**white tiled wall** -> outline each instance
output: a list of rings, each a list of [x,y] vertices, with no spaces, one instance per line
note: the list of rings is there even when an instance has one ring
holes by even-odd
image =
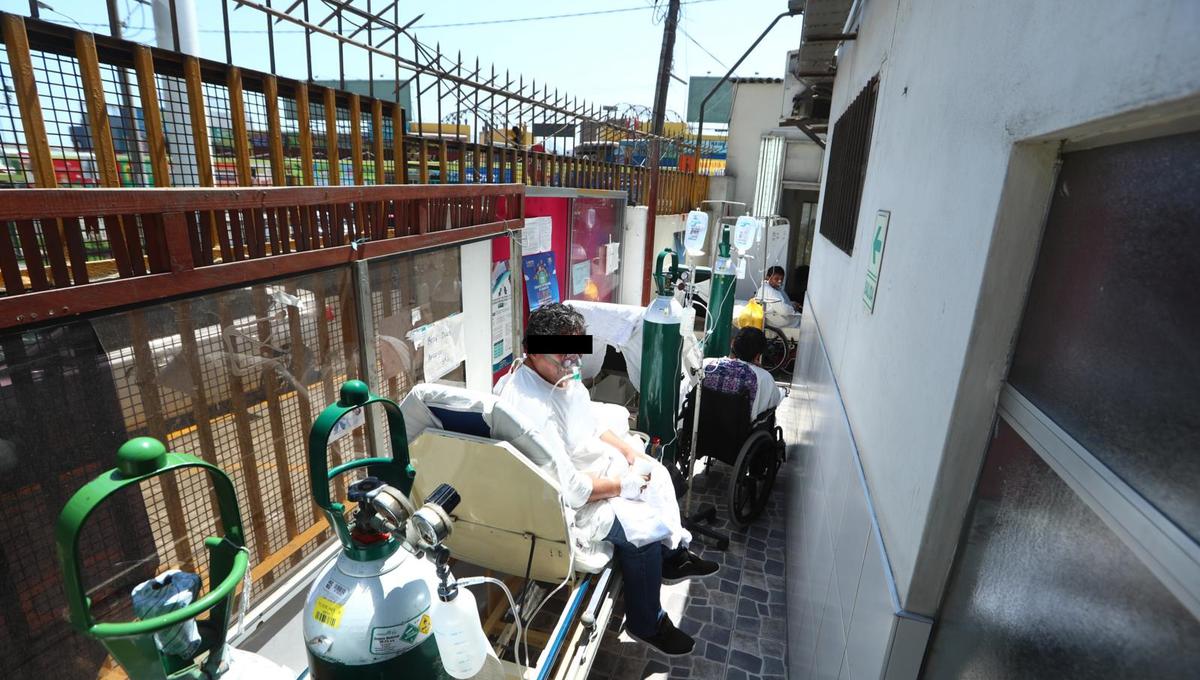
[[[791,679],[906,680],[917,676],[931,622],[903,615],[894,597],[887,565],[857,461],[853,439],[810,305],[806,305],[792,394],[799,412],[787,420],[796,424],[786,435],[789,445],[789,461],[785,468],[792,476],[789,499],[787,572],[788,576],[789,672]]]

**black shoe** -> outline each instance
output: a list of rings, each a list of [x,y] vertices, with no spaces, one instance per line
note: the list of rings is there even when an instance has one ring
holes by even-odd
[[[691,653],[695,644],[693,638],[677,628],[667,615],[663,615],[659,622],[658,630],[653,636],[646,638],[637,635],[627,629],[630,636],[651,646],[667,656],[684,656]]]
[[[669,584],[677,583],[688,578],[711,576],[719,571],[720,565],[715,562],[702,559],[697,555],[687,550],[682,550],[677,555],[664,561],[662,573],[662,582]]]

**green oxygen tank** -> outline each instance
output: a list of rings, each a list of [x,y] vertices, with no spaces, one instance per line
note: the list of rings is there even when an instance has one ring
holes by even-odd
[[[683,309],[670,292],[662,267],[664,258],[670,256],[675,261],[675,254],[669,247],[658,254],[654,278],[658,294],[643,314],[643,331],[638,422],[638,429],[665,443],[662,450],[664,464],[673,462],[676,449],[675,422],[679,404],[679,389],[681,377],[682,343],[681,327]]]
[[[731,257],[730,230],[728,224],[722,227],[722,237],[718,247],[718,253],[713,267],[706,327],[710,331],[704,347],[705,358],[728,356],[730,349],[734,300],[734,289],[736,285],[736,268]]]
[[[77,629],[101,642],[130,678],[144,680],[292,680],[296,675],[287,669],[257,655],[226,645],[231,606],[237,585],[243,582],[250,560],[245,549],[243,528],[233,482],[218,468],[192,455],[169,452],[159,440],[141,436],[123,444],[117,452],[117,466],[84,485],[65,505],[56,524],[57,553],[62,569],[70,622]],[[156,477],[183,471],[204,470],[213,485],[223,536],[206,538],[204,544],[209,556],[209,591],[191,602],[135,621],[117,622],[96,622],[86,590],[79,541],[82,529],[90,516],[109,498]],[[180,649],[181,626],[192,626],[200,639]],[[164,574],[165,584],[178,575]],[[147,587],[163,587],[158,583],[147,583]],[[195,620],[207,612],[205,620]]]
[[[439,582],[435,565],[380,527],[389,521],[399,527],[415,512],[407,498],[416,474],[409,461],[404,419],[396,402],[370,393],[367,384],[353,379],[342,386],[339,400],[324,409],[313,425],[309,437],[310,479],[314,500],[334,530],[343,548],[335,561],[324,567],[309,592],[303,615],[303,632],[312,680],[382,680],[401,677],[413,680],[448,680],[431,629]],[[392,456],[355,460],[329,469],[327,453],[330,435],[341,418],[373,403],[383,407],[387,418]],[[348,486],[348,500],[358,504],[349,522],[344,504],[330,498],[330,482],[344,472],[369,466],[371,475]],[[393,507],[382,518],[376,511],[376,501],[385,501]]]

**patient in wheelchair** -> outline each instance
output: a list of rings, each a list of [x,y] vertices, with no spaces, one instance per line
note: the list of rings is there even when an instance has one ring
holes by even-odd
[[[782,391],[776,384],[772,375],[759,366],[762,354],[766,347],[766,339],[762,330],[752,327],[744,327],[739,330],[733,339],[730,357],[704,360],[703,386],[707,389],[729,394],[746,393],[753,395],[750,417],[752,421],[757,419],[764,413],[777,407],[782,400]]]
[[[538,423],[543,434],[562,445],[575,467],[589,478],[592,488],[587,504],[576,515],[576,526],[586,526],[594,539],[611,543],[622,570],[627,632],[668,655],[688,655],[695,644],[691,637],[677,628],[659,605],[661,583],[712,575],[720,566],[686,550],[692,536],[683,528],[671,478],[663,466],[643,453],[640,440],[628,435],[628,413],[621,407],[593,403],[585,387],[578,381],[579,354],[530,354],[495,386],[495,395]],[[569,306],[556,303],[540,307],[529,315],[525,345],[532,336],[578,336],[586,332],[583,316]]]

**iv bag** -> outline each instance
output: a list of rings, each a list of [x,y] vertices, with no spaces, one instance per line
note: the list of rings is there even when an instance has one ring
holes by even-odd
[[[693,210],[688,213],[685,226],[684,245],[687,254],[695,256],[702,255],[708,226],[708,214],[702,211]]]
[[[750,249],[754,243],[760,222],[755,218],[747,215],[743,215],[738,217],[734,228],[733,245],[739,252],[744,253]]]

